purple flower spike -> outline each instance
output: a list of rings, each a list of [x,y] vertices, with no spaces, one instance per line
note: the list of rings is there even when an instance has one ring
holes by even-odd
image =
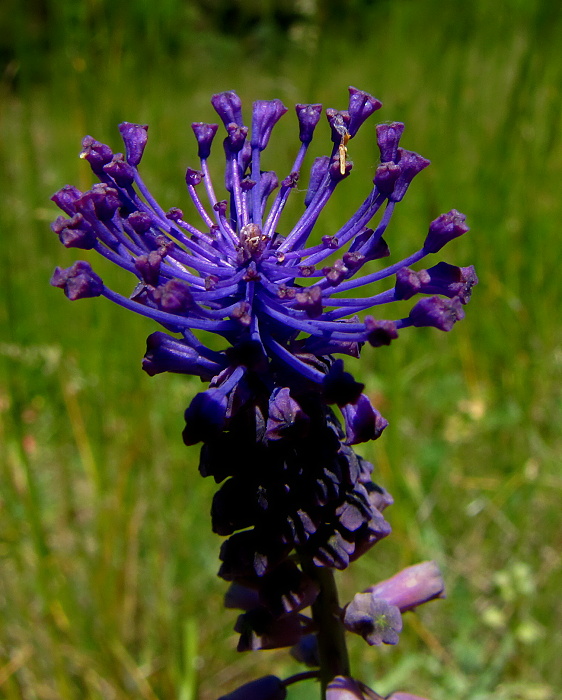
[[[226,695],[221,696],[218,700],[285,700],[287,692],[281,680],[275,676],[269,675],[246,684]]]
[[[405,692],[395,692],[385,698],[388,700],[428,700],[427,698],[409,693]]]
[[[426,602],[439,598],[445,598],[445,585],[437,564],[433,561],[426,561],[404,569],[389,579],[382,581],[367,589],[363,593],[369,593],[375,597],[383,599],[389,604],[397,606],[402,613],[412,609]]]
[[[409,320],[414,326],[419,327],[431,326],[443,331],[450,331],[456,322],[463,319],[465,315],[460,299],[456,296],[451,299],[443,299],[436,296],[422,299],[412,308],[409,316]]]
[[[57,267],[54,272],[51,279],[51,284],[64,290],[65,295],[71,300],[100,296],[103,291],[103,283],[101,279],[97,274],[93,272],[89,263],[84,261],[78,261],[69,268],[65,269]]]
[[[348,129],[350,136],[353,137],[362,125],[374,112],[382,107],[382,103],[377,99],[366,92],[350,86],[349,89],[349,104],[348,111],[350,118]]]
[[[240,99],[234,91],[226,91],[212,96],[211,102],[215,110],[223,122],[225,127],[233,123],[239,126],[243,125],[242,111],[241,110],[242,104]]]
[[[269,141],[271,134],[273,128],[278,121],[288,110],[279,99],[269,101],[262,100],[254,102],[253,107],[252,127],[251,146],[261,151],[265,149]]]
[[[348,630],[362,636],[370,646],[385,644],[393,645],[397,643],[402,629],[402,620],[399,608],[369,593],[361,593],[355,595],[353,599],[346,607],[343,614],[343,623]]]
[[[454,209],[449,212],[440,216],[431,223],[424,245],[424,250],[428,253],[436,253],[451,240],[462,235],[470,229],[465,223],[465,216]]]
[[[322,104],[297,104],[295,109],[297,114],[300,129],[299,134],[300,141],[305,144],[309,144],[312,140],[315,129],[321,117],[322,111]]]
[[[191,126],[196,138],[199,147],[198,154],[198,158],[205,159],[209,157],[211,149],[211,145],[218,129],[218,124],[210,124],[202,122],[193,122]]]
[[[147,133],[148,129],[148,125],[142,125],[125,122],[119,125],[119,130],[123,139],[126,149],[126,160],[131,166],[136,167],[140,163],[148,138]]]
[[[365,342],[377,348],[391,343],[405,327],[431,326],[448,331],[461,317],[477,279],[474,269],[441,263],[422,270],[424,258],[469,229],[455,209],[433,221],[423,245],[401,260],[371,264],[390,255],[386,237],[393,215],[414,178],[430,161],[398,145],[404,128],[399,122],[377,127],[381,158],[372,183],[349,219],[333,230],[318,230],[333,220],[323,213],[337,186],[355,174],[347,157],[349,140],[381,104],[366,92],[350,87],[348,110],[326,109],[332,136],[316,154],[308,153],[323,108],[318,104],[296,106],[300,135],[289,170],[281,174],[263,169],[261,155],[286,108],[280,100],[254,102],[250,139],[238,95],[231,91],[215,94],[211,101],[223,125],[224,166],[221,183],[213,182],[208,161],[218,125],[193,122],[200,163],[186,169],[185,182],[191,208],[161,207],[137,170],[147,143],[147,126],[126,122],[120,125],[126,156],[87,136],[81,154],[100,181],[84,192],[67,185],[51,198],[65,212],[51,226],[64,246],[91,249],[132,276],[131,288],[124,295],[105,286],[86,261],[55,270],[51,282],[72,299],[101,296],[156,322],[164,329],[149,336],[142,368],[151,376],[165,371],[197,376],[211,384],[195,396],[185,412],[184,442],[190,446],[202,441],[199,472],[220,484],[211,504],[212,530],[223,538],[218,576],[233,584],[225,602],[243,610],[236,624],[239,651],[294,646],[295,657],[322,668],[285,680],[268,675],[235,690],[220,700],[284,700],[288,684],[314,677],[321,678],[327,700],[382,700],[380,696],[352,677],[325,678],[329,668],[345,668],[344,653],[339,664],[331,665],[332,648],[339,657],[341,623],[373,645],[396,643],[402,627],[401,612],[443,594],[442,581],[432,564],[413,567],[357,596],[341,612],[331,589],[332,569],[344,569],[392,531],[381,511],[393,503],[391,495],[372,481],[373,467],[350,446],[379,438],[387,423],[336,355],[359,357]],[[412,308],[394,320],[377,307]],[[301,171],[306,159],[313,162],[308,181]],[[429,294],[412,306],[404,302],[418,294]],[[296,220],[287,222],[285,212],[299,208]],[[311,618],[301,612],[312,607]]]

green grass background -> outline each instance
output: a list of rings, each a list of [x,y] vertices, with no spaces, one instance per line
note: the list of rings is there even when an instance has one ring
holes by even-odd
[[[146,336],[156,327],[100,299],[71,303],[47,283],[54,265],[69,265],[77,255],[60,247],[48,224],[58,214],[48,197],[66,182],[87,188],[92,182],[87,166],[76,157],[86,132],[119,149],[117,124],[124,120],[151,124],[142,173],[163,206],[189,207],[183,184],[184,167],[197,165],[191,121],[214,120],[209,95],[235,88],[248,106],[253,99],[280,97],[286,104],[313,101],[345,109],[348,84],[366,89],[384,101],[378,119],[405,121],[404,145],[432,159],[397,210],[387,238],[395,259],[419,246],[431,218],[454,207],[467,214],[472,231],[443,250],[442,259],[461,265],[476,264],[480,279],[464,321],[448,335],[429,329],[409,329],[389,348],[369,351],[348,365],[365,383],[390,425],[381,440],[361,451],[377,463],[378,478],[397,499],[387,513],[395,532],[338,578],[343,598],[404,566],[429,557],[441,563],[449,597],[408,615],[398,647],[371,650],[358,638],[349,641],[356,675],[384,694],[398,687],[437,700],[550,700],[562,695],[561,521],[562,221],[562,5],[552,0],[351,0],[347,2],[259,2],[210,0],[112,3],[107,0],[5,0],[0,11],[0,238],[0,699],[17,700],[211,700],[246,680],[271,672],[284,676],[300,670],[283,650],[241,655],[235,652],[234,612],[221,609],[226,584],[217,578],[219,538],[211,534],[208,513],[214,487],[197,474],[197,449],[181,445],[182,413],[200,382],[179,376],[146,377],[139,368]],[[332,232],[364,198],[377,158],[373,127],[366,126],[348,148],[356,167],[321,222],[322,233]],[[295,117],[288,113],[275,130],[265,164],[285,176],[297,148]],[[105,280],[126,291],[131,281],[97,263]],[[311,681],[291,688],[290,700],[317,697]],[[327,128],[323,123],[312,148],[316,156],[326,151]],[[214,163],[218,174],[222,158],[217,146]]]

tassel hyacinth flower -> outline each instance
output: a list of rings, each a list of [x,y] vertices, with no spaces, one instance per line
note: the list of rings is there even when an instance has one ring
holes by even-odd
[[[290,225],[281,217],[289,196],[298,197],[301,170],[323,110],[321,104],[296,105],[300,144],[290,173],[280,182],[275,172],[262,170],[261,157],[276,123],[287,111],[280,100],[256,101],[253,106],[250,129],[243,121],[241,101],[234,91],[216,94],[211,101],[227,132],[224,139],[226,200],[217,196],[207,161],[219,127],[215,124],[192,123],[198,147],[199,169],[187,168],[185,183],[199,221],[186,221],[181,209],[162,210],[137,171],[147,140],[147,125],[121,123],[124,155],[87,136],[81,153],[100,182],[84,193],[68,185],[51,198],[65,212],[51,226],[65,246],[93,250],[132,274],[136,282],[129,298],[107,287],[87,262],[79,261],[67,269],[57,268],[51,281],[71,299],[101,296],[156,321],[166,330],[150,334],[142,368],[150,375],[167,372],[196,375],[210,386],[195,396],[185,413],[184,441],[188,446],[201,442],[200,472],[221,484],[211,510],[213,531],[224,537],[219,575],[231,583],[225,603],[241,611],[235,627],[240,636],[238,650],[292,647],[293,657],[318,668],[283,681],[273,676],[258,679],[223,698],[283,699],[290,684],[311,676],[320,678],[322,697],[332,699],[381,697],[350,676],[344,631],[359,633],[370,644],[396,644],[401,628],[401,612],[443,594],[442,582],[432,563],[401,574],[358,595],[343,609],[339,604],[332,570],[343,569],[391,532],[383,513],[393,498],[371,480],[372,466],[351,449],[356,444],[379,438],[387,424],[337,355],[359,356],[363,345],[386,346],[409,326],[431,326],[448,332],[464,315],[463,309],[477,280],[473,267],[458,267],[442,261],[422,269],[416,265],[468,230],[464,216],[454,209],[431,222],[421,247],[403,260],[376,268],[372,263],[391,254],[383,235],[413,179],[430,161],[399,145],[404,127],[401,123],[381,124],[375,130],[381,157],[370,189],[351,218],[331,235],[315,236],[315,225],[334,191],[352,172],[347,145],[381,103],[365,92],[350,87],[348,110],[325,110],[332,137],[326,153],[312,161],[301,217]],[[389,319],[378,308],[419,296],[406,317]],[[220,352],[203,344],[196,331],[210,331],[224,339]],[[341,410],[342,426],[333,407]]]

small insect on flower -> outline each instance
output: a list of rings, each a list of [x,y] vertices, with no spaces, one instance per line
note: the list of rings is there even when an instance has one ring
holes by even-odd
[[[341,137],[341,139],[338,148],[339,163],[340,169],[340,174],[344,177],[346,171],[347,144],[352,137],[347,128],[342,114],[336,114],[332,123],[332,127]]]

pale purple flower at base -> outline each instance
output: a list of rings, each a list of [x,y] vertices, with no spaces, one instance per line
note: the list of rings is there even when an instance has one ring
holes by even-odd
[[[342,617],[343,623],[348,630],[362,636],[369,645],[375,645],[388,644],[393,645],[398,643],[399,635],[402,630],[402,620],[399,608],[388,603],[383,598],[377,598],[368,593],[354,595],[353,599],[345,608]]]
[[[385,700],[430,700],[424,697],[405,692],[395,692],[390,695],[386,696]]]
[[[326,700],[383,700],[385,699],[362,683],[352,678],[344,676],[337,676],[327,685]]]
[[[328,684],[326,695],[326,700],[365,700],[365,696],[362,691],[357,682],[350,678],[342,676],[337,676]]]
[[[347,630],[362,635],[370,645],[384,644],[395,644],[398,640],[398,634],[401,630],[401,618],[398,624],[399,615],[431,600],[444,597],[444,582],[435,562],[427,561],[407,568],[388,579],[377,584],[354,596],[353,600],[344,608],[342,619]]]
[[[445,585],[437,564],[433,561],[425,561],[402,570],[389,579],[380,582],[366,589],[363,593],[369,593],[374,597],[384,599],[389,603],[398,607],[402,613],[411,610],[420,605],[435,599],[445,597]]]

